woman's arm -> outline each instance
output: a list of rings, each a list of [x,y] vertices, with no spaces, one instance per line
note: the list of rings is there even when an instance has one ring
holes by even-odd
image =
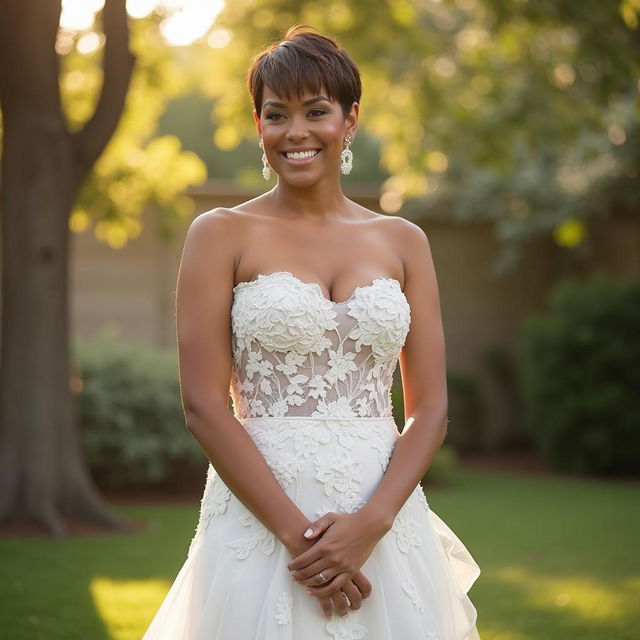
[[[224,210],[213,210],[194,219],[186,235],[178,276],[176,295],[176,324],[181,394],[186,424],[224,482],[248,509],[287,546],[291,546],[296,538],[301,538],[309,521],[282,489],[253,440],[228,408],[232,350],[231,324],[230,319],[239,234],[233,214]]]
[[[448,403],[447,398],[445,344],[437,280],[428,238],[420,227],[403,219],[397,234],[405,260],[405,293],[411,308],[411,327],[399,358],[404,398],[405,426],[397,441],[387,469],[378,487],[363,510],[368,510],[389,529],[402,506],[425,474],[446,436]]]
[[[447,397],[444,341],[436,276],[427,237],[419,226],[399,218],[398,244],[405,259],[405,282],[404,291],[411,308],[411,326],[400,357],[406,416],[410,416],[402,434],[398,437],[387,469],[374,493],[360,510],[352,514],[329,513],[313,523],[313,539],[322,533],[317,545],[295,558],[288,565],[296,580],[308,587],[310,593],[319,597],[333,593],[356,571],[363,565],[377,543],[391,528],[397,514],[425,473],[446,435]],[[320,570],[337,575],[332,581],[324,586],[315,586],[310,578]]]
[[[317,542],[305,539],[303,535],[310,522],[281,487],[261,453],[243,426],[230,412],[228,406],[232,353],[231,317],[235,264],[238,253],[239,226],[232,213],[224,210],[216,210],[199,216],[193,221],[187,233],[179,270],[176,294],[176,324],[181,394],[187,427],[196,439],[223,481],[240,501],[282,542],[293,557],[311,548]],[[371,594],[371,582],[359,571],[345,587],[352,608],[359,608],[361,601]],[[345,613],[349,607],[341,597],[319,597],[324,614],[330,617],[332,612],[331,599],[339,613]]]

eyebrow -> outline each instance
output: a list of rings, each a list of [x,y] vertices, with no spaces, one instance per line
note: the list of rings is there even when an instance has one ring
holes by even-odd
[[[319,95],[306,101],[302,103],[304,107],[313,103],[321,101],[325,101],[330,102],[329,98],[323,95]],[[266,100],[262,108],[269,106],[284,108],[287,106],[283,103],[271,100]]]

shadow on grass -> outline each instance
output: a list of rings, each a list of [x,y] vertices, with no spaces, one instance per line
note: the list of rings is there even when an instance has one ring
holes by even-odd
[[[44,539],[0,540],[2,571],[0,579],[0,598],[3,604],[0,616],[0,628],[13,630],[11,638],[15,640],[139,640],[186,556],[187,549],[197,521],[198,505],[171,505],[118,508],[128,517],[149,522],[149,529],[131,534],[101,534],[57,540]]]

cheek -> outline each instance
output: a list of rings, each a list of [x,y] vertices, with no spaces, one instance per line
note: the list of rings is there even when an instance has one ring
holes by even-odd
[[[322,138],[322,140],[328,148],[342,149],[343,138],[342,133],[342,126],[338,123],[328,123],[322,127],[322,131],[318,133]]]

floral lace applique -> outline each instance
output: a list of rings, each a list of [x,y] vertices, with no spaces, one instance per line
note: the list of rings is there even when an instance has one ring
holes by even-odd
[[[248,283],[240,283],[233,288],[236,295],[242,289],[246,305],[234,305],[235,317],[235,334],[239,342],[247,344],[254,340],[258,341],[264,349],[270,352],[289,352],[294,351],[304,356],[312,352],[318,355],[331,345],[324,332],[336,328],[335,318],[336,313],[330,300],[320,300],[306,284],[281,272],[277,274],[260,274],[256,280]],[[283,277],[287,282],[287,287],[282,286]],[[269,305],[263,304],[268,299]]]
[[[325,458],[319,457],[315,459],[316,478],[324,484],[324,491],[325,495],[332,497],[338,510],[348,514],[356,510],[361,502],[360,494],[361,476],[361,460],[357,458],[352,458],[349,452],[343,449],[339,449],[336,454],[331,454]]]
[[[408,581],[402,585],[402,589],[407,596],[411,602],[415,610],[420,613],[424,612],[424,606],[417,592],[415,585],[412,582]]]
[[[275,619],[279,625],[286,625],[291,623],[292,617],[292,612],[293,600],[292,595],[285,590],[279,597],[275,605]]]
[[[249,556],[253,549],[257,547],[260,551],[266,555],[270,555],[274,550],[275,546],[275,535],[265,527],[251,512],[248,511],[239,517],[239,522],[246,527],[250,527],[251,533],[247,536],[227,543],[229,547],[235,548],[236,559],[245,559]]]
[[[421,484],[417,484],[415,491],[419,501],[425,510],[428,511],[430,507],[423,488]]]
[[[227,504],[231,497],[231,492],[219,476],[213,465],[209,464],[207,471],[206,482],[201,501],[199,520],[196,528],[194,536],[191,541],[187,555],[189,555],[194,548],[196,540],[208,526],[212,517],[221,515],[226,512]]]
[[[359,441],[364,441],[377,452],[382,469],[386,470],[398,436],[397,429],[386,420],[363,422],[349,419],[315,420],[306,419],[296,422],[288,420],[268,423],[247,421],[244,425],[281,486],[286,489],[303,469],[308,459],[319,454],[323,446],[336,443],[347,453],[355,448]],[[339,460],[320,462],[323,476],[319,480],[333,484],[340,483],[335,474],[345,473]],[[351,473],[355,491],[359,486],[359,477],[354,469]],[[353,508],[353,497],[343,496],[346,508]],[[334,495],[331,489],[326,495]],[[337,465],[334,470],[332,465]]]
[[[351,339],[356,340],[355,348],[358,353],[363,345],[371,346],[374,355],[378,361],[388,361],[397,357],[398,345],[404,342],[410,318],[410,311],[406,298],[401,305],[402,297],[381,295],[375,287],[365,287],[359,290],[359,296],[353,298],[349,303],[349,314],[359,322],[349,335]],[[386,282],[391,283],[395,282],[399,290],[398,281],[391,280]]]
[[[262,417],[306,416],[346,418],[391,416],[390,388],[398,357],[408,333],[411,319],[410,307],[398,281],[392,278],[375,278],[371,284],[357,288],[351,298],[343,303],[335,303],[325,298],[319,285],[301,281],[287,271],[261,275],[255,280],[236,284],[231,312],[233,365],[230,388],[236,414],[239,418]]]
[[[365,637],[367,630],[364,626],[358,623],[356,619],[356,615],[352,612],[343,617],[334,616],[332,620],[326,624],[325,628],[331,636],[333,640],[359,640]]]
[[[226,510],[227,504],[231,497],[231,492],[219,476],[213,465],[209,464],[205,488],[201,502],[201,516],[202,526],[206,529],[212,516],[217,516],[223,514]]]
[[[396,535],[396,540],[398,548],[404,553],[408,553],[411,547],[420,547],[423,543],[423,539],[419,523],[413,519],[399,514],[395,519],[392,526],[392,530]]]

